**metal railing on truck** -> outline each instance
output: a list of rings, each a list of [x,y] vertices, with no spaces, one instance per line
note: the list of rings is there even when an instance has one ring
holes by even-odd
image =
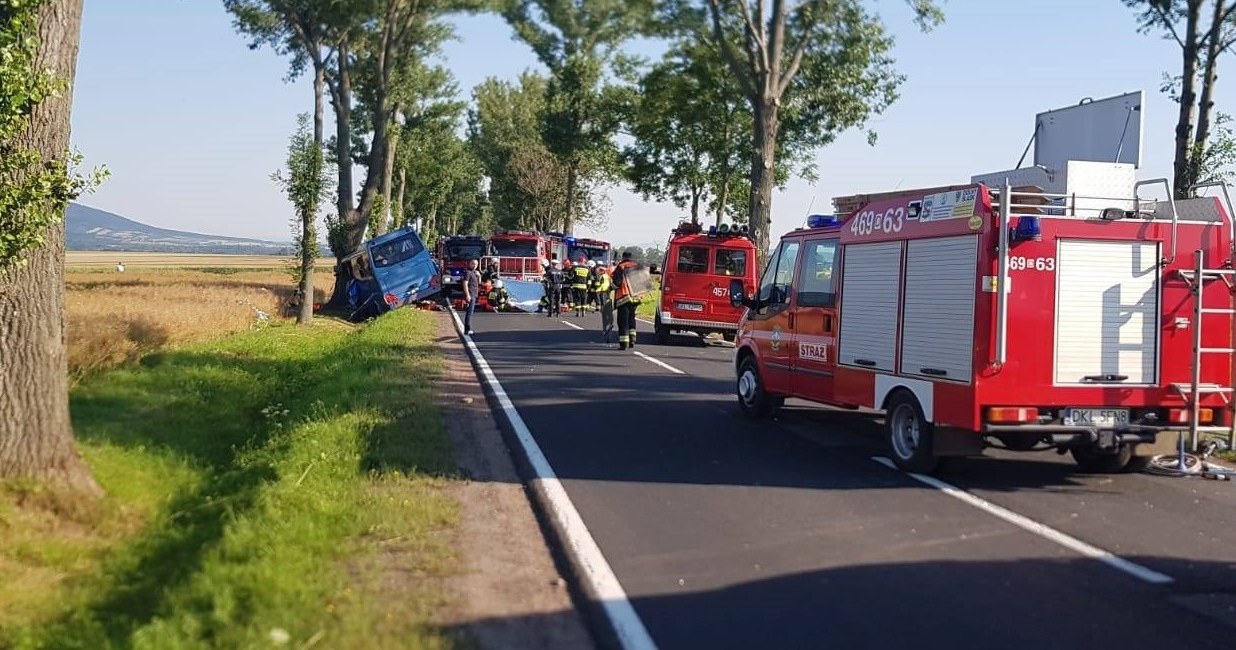
[[[1006,178],[1003,188],[989,188],[993,206],[999,213],[999,269],[996,281],[997,311],[996,351],[992,363],[998,367],[1004,364],[1007,358],[1009,231],[1012,216],[1052,216],[1085,217],[1087,212],[1097,212],[1101,219],[1109,208],[1082,207],[1079,214],[1078,202],[1109,201],[1114,205],[1131,202],[1132,210],[1126,211],[1126,215],[1152,217],[1157,214],[1158,200],[1150,201],[1151,209],[1147,210],[1138,191],[1143,187],[1162,184],[1166,191],[1168,208],[1171,216],[1170,255],[1159,260],[1162,267],[1172,263],[1176,260],[1179,216],[1169,181],[1165,177],[1135,182],[1133,197],[1108,197],[1053,193],[1019,188],[1015,190]],[[1193,190],[1214,187],[1220,187],[1224,198],[1229,234],[1229,253],[1228,268],[1207,268],[1204,249],[1194,251],[1194,269],[1178,269],[1176,275],[1187,283],[1193,298],[1194,307],[1191,382],[1174,382],[1170,384],[1189,405],[1189,431],[1191,448],[1197,451],[1202,433],[1225,433],[1229,448],[1236,448],[1236,412],[1225,426],[1201,426],[1200,421],[1201,395],[1218,393],[1227,405],[1231,405],[1232,387],[1200,382],[1202,354],[1225,354],[1231,357],[1236,351],[1233,347],[1202,348],[1202,321],[1205,314],[1236,315],[1230,299],[1226,308],[1209,308],[1202,303],[1202,291],[1207,280],[1220,279],[1228,286],[1230,296],[1236,292],[1236,270],[1230,268],[1231,256],[1236,254],[1236,219],[1227,185],[1221,180],[1194,185]]]

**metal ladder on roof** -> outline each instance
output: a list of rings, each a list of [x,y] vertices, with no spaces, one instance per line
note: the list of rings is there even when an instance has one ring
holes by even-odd
[[[1192,370],[1192,383],[1171,383],[1172,387],[1185,399],[1189,407],[1188,419],[1190,442],[1190,450],[1197,450],[1200,436],[1206,433],[1225,433],[1230,447],[1236,447],[1236,416],[1226,426],[1200,425],[1200,401],[1204,395],[1220,394],[1225,404],[1231,404],[1232,386],[1201,382],[1201,367],[1204,354],[1222,354],[1231,357],[1236,350],[1232,347],[1202,347],[1203,318],[1209,314],[1236,315],[1230,299],[1226,308],[1212,308],[1204,305],[1203,294],[1208,280],[1220,280],[1227,286],[1229,296],[1236,291],[1236,270],[1205,268],[1205,250],[1199,249],[1194,252],[1194,270],[1177,269],[1177,274],[1189,287],[1194,299]]]

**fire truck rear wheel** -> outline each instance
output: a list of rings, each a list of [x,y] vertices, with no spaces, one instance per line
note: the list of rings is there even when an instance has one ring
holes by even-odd
[[[662,325],[659,311],[655,317],[654,329],[655,331],[656,343],[659,345],[669,345],[670,329],[668,326]]]
[[[1071,449],[1071,453],[1076,463],[1083,472],[1099,474],[1109,474],[1123,472],[1133,459],[1131,445],[1120,445],[1118,450],[1113,453],[1106,453],[1084,448],[1077,448]]]
[[[736,332],[728,331],[722,333],[723,340],[727,342],[732,343],[736,340]]]
[[[926,421],[919,403],[912,393],[903,389],[894,392],[889,398],[886,409],[886,428],[895,464],[903,470],[918,473],[929,473],[934,471],[939,463],[933,452],[933,425]]]
[[[744,415],[753,418],[759,418],[767,415],[777,408],[784,402],[783,398],[769,396],[765,391],[757,365],[753,357],[747,356],[740,365],[738,370],[736,390],[739,406]]]

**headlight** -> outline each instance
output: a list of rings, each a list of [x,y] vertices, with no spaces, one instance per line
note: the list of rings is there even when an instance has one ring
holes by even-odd
[[[442,279],[442,283],[447,283],[451,282],[452,278],[452,277],[449,273],[447,274],[443,274]]]

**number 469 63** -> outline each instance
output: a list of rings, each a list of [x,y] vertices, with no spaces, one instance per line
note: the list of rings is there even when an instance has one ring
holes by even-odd
[[[1012,256],[1009,259],[1009,269],[1011,270],[1055,271],[1055,259],[1051,257],[1034,257]]]

